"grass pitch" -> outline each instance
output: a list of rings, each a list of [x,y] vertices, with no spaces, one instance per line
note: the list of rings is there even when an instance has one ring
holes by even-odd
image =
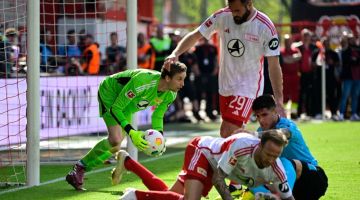
[[[331,122],[317,123],[302,123],[298,124],[304,135],[306,141],[312,152],[326,172],[329,179],[329,186],[325,196],[321,200],[345,200],[360,199],[360,155],[359,151],[360,143],[360,123],[350,122],[343,122],[339,123]],[[109,200],[117,200],[127,186],[142,189],[146,189],[139,178],[132,174],[125,174],[120,185],[112,186],[110,180],[110,168],[113,167],[108,165],[103,168],[97,169],[91,174],[87,174],[85,184],[87,191],[81,192],[75,191],[65,182],[63,178],[72,166],[61,165],[59,166],[45,165],[41,167],[41,186],[0,194],[0,199],[13,200],[23,199],[30,200],[49,200],[47,199],[62,200],[72,199],[79,200],[90,200],[94,199]],[[140,156],[140,161],[149,169],[165,181],[170,186],[176,179],[176,177],[181,168],[183,160],[183,154],[185,143],[168,149],[165,155],[156,159]],[[201,125],[178,125],[168,126],[167,130],[175,127],[185,129],[192,130],[200,135],[205,135],[207,130],[216,130],[220,124],[203,124]],[[209,199],[212,200],[218,195],[214,188],[209,195]],[[254,130],[255,126],[253,123],[248,128]],[[0,189],[0,193],[5,191],[7,189]]]

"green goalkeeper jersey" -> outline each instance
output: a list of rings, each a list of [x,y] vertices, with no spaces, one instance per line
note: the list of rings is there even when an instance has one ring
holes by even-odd
[[[163,117],[169,105],[175,100],[177,93],[172,91],[158,92],[158,86],[161,76],[160,72],[151,70],[141,69],[136,69],[134,70],[128,70],[114,74],[105,78],[100,84],[99,89],[99,103],[101,104],[100,115],[102,116],[108,111],[116,121],[123,129],[129,122],[129,117],[134,113],[145,109],[149,106],[155,106],[155,109],[152,115],[152,128],[163,132]]]

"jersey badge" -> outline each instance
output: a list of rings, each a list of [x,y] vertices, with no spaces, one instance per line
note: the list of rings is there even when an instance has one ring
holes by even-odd
[[[237,159],[234,157],[232,157],[230,158],[228,163],[232,166],[235,166],[237,162]]]
[[[138,108],[142,110],[146,108],[149,104],[149,101],[145,100],[141,100],[137,105]]]
[[[274,38],[270,40],[269,44],[269,48],[272,50],[276,50],[277,49],[279,45],[279,41],[278,38]]]
[[[259,42],[259,37],[256,35],[251,34],[247,33],[245,35],[245,39],[248,41],[255,42]]]
[[[231,113],[234,115],[239,116],[239,111],[237,110],[235,110]]]
[[[279,185],[279,190],[283,193],[287,193],[289,190],[289,186],[287,181],[282,183]]]
[[[233,39],[229,41],[227,45],[228,52],[234,57],[240,57],[244,54],[245,50],[245,47],[242,41],[238,39]]]
[[[200,167],[197,167],[197,173],[198,173],[204,176],[205,177],[207,177],[207,171],[204,169]]]
[[[163,100],[159,98],[155,98],[154,102],[156,102],[154,103],[158,105],[161,104]]]
[[[213,23],[212,23],[211,19],[208,19],[205,23],[205,25],[208,29],[211,25],[212,26]]]
[[[126,96],[130,99],[134,98],[136,96],[135,93],[134,94],[132,90],[129,90],[126,94]]]

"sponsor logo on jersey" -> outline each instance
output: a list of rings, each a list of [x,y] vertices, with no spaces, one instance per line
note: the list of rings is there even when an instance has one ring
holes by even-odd
[[[137,105],[138,108],[142,110],[143,109],[144,109],[149,105],[149,101],[145,100],[141,100]]]
[[[213,23],[212,23],[211,19],[209,19],[205,22],[205,26],[209,28],[211,26],[212,26]]]
[[[163,100],[159,98],[155,98],[154,102],[156,102],[154,103],[158,105],[161,104]]]
[[[228,163],[232,166],[235,166],[237,162],[237,159],[234,157],[232,157],[230,158]]]
[[[270,40],[269,44],[269,48],[272,50],[276,50],[277,49],[279,45],[279,41],[278,38],[272,38],[274,39]]]
[[[247,33],[245,35],[245,39],[252,42],[259,42],[259,37],[256,35],[251,34]]]
[[[235,110],[231,113],[234,115],[239,116],[239,114],[240,114],[238,110]]]
[[[245,50],[245,47],[242,41],[238,39],[233,39],[229,41],[227,45],[228,52],[234,57],[240,57],[244,54]]]
[[[289,190],[289,186],[287,181],[282,183],[279,185],[279,190],[283,193],[287,193]]]
[[[206,177],[207,177],[207,171],[204,169],[200,167],[197,167],[197,173],[198,173]]]
[[[129,90],[126,94],[126,96],[130,99],[134,98],[136,96],[134,92],[131,90]]]

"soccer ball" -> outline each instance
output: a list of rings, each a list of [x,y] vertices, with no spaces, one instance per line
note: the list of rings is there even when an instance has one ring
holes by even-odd
[[[145,131],[145,135],[144,139],[148,142],[148,145],[149,147],[143,151],[146,155],[153,156],[158,156],[162,155],[165,151],[165,140],[163,136],[159,131],[151,129]]]

